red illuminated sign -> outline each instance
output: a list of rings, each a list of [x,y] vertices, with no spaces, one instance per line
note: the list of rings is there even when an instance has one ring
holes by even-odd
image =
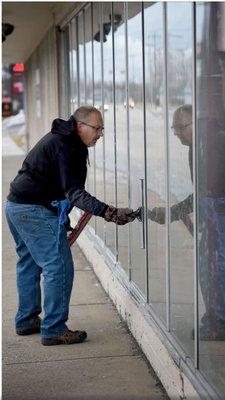
[[[13,68],[13,72],[24,72],[24,64],[14,64]]]

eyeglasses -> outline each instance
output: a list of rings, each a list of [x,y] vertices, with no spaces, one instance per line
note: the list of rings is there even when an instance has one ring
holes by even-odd
[[[193,124],[191,123],[193,122],[189,123],[185,125],[177,125],[171,126],[172,131],[173,130],[181,133],[185,128]]]
[[[86,123],[82,121],[78,121],[76,122],[80,122],[87,126],[88,126],[96,130],[96,131],[101,133],[104,134],[104,126],[100,127],[97,127],[90,124]]]

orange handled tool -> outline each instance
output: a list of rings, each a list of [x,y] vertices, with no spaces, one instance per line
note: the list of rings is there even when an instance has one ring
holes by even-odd
[[[80,234],[91,218],[92,216],[93,215],[87,212],[84,212],[80,218],[79,219],[76,226],[75,227],[69,235],[68,238],[70,246],[75,242]]]

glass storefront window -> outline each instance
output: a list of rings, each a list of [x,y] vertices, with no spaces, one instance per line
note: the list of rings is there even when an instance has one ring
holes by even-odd
[[[117,189],[118,207],[128,207],[129,196],[128,191],[128,149],[127,126],[126,88],[126,54],[125,31],[125,26],[124,3],[119,3],[114,3],[114,23],[115,67],[115,91],[116,113],[117,150]],[[128,274],[129,251],[128,240],[128,233],[129,225],[118,227],[118,259],[121,265]]]
[[[168,6],[167,28],[168,48],[168,77],[169,147],[169,160],[170,212],[171,216],[170,233],[170,306],[171,330],[188,353],[193,357],[194,351],[193,331],[194,323],[194,255],[193,222],[192,214],[193,210],[193,189],[192,178],[193,174],[192,151],[192,115],[190,111],[192,99],[192,22],[191,3],[180,3],[178,8],[176,3],[170,2]]]
[[[128,82],[129,104],[125,104],[127,108],[129,105],[129,117],[130,165],[130,199],[131,207],[135,210],[142,205],[142,200],[144,193],[144,137],[143,114],[143,74],[142,51],[142,20],[141,3],[128,3],[128,19],[127,23],[128,37]],[[131,279],[146,296],[146,258],[145,239],[143,236],[143,224],[136,220],[130,226],[130,233]]]
[[[84,102],[95,105],[103,114],[105,128],[105,137],[89,150],[88,191],[101,200],[119,207],[129,206],[135,210],[147,201],[148,217],[146,233],[143,224],[137,220],[123,227],[117,227],[101,218],[92,218],[90,223],[96,234],[106,244],[105,253],[109,248],[114,256],[113,262],[118,261],[132,283],[131,288],[150,302],[145,308],[153,315],[160,317],[165,334],[172,333],[176,349],[182,348],[192,366],[193,373],[198,369],[214,390],[223,395],[225,391],[224,379],[225,359],[223,346],[225,338],[225,272],[224,241],[225,221],[225,164],[225,3],[155,2],[113,2],[95,2],[86,5],[62,32],[60,56],[60,108],[62,117]],[[199,315],[199,343],[196,342],[194,315]],[[194,16],[192,12],[196,7],[196,38],[193,37]],[[195,302],[195,278],[197,279],[198,295],[198,308]],[[70,71],[68,85],[63,85],[66,71]],[[195,277],[195,249],[197,257],[198,276]],[[194,73],[197,79],[197,86],[193,94]],[[194,221],[196,221],[197,235],[195,247]],[[196,40],[196,55],[193,51],[193,39]],[[192,211],[196,200],[196,216]],[[112,21],[114,25],[114,38],[112,34]],[[196,92],[196,102],[191,102]],[[171,221],[165,213],[169,210]],[[163,65],[166,54],[167,65]],[[196,60],[196,71],[192,70]]]
[[[60,61],[59,66],[59,91],[60,89],[59,105],[60,117],[66,119],[69,117],[71,108],[71,96],[70,92],[71,82],[72,77],[71,76],[71,66],[72,50],[70,46],[69,39],[69,27],[67,27],[61,34],[58,38],[59,42],[59,57]],[[69,79],[65,82],[64,76],[69,74]]]
[[[93,19],[94,23],[93,38],[94,62],[94,106],[101,111],[102,101],[102,88],[103,84],[102,79],[102,75],[101,34],[101,3],[93,3]],[[104,201],[104,161],[103,152],[104,140],[103,138],[98,141],[95,147],[95,195],[99,200]],[[104,241],[104,220],[101,218],[95,218],[95,231],[98,236]]]
[[[70,28],[70,75],[71,81],[70,79],[71,105],[71,115],[78,106],[78,87],[77,82],[78,84],[77,67],[77,41],[76,22],[76,18],[71,21]]]
[[[196,131],[198,155],[198,197],[197,206],[199,223],[198,227],[199,273],[199,323],[200,327],[199,334],[200,369],[219,390],[223,396],[225,392],[225,382],[224,378],[225,364],[224,342],[225,338],[225,90],[225,8],[223,3],[197,3],[197,112]]]
[[[104,83],[102,111],[104,116],[105,136],[105,183],[106,203],[109,204],[115,205],[115,162],[114,139],[114,119],[113,96],[113,69],[112,46],[112,22],[111,24],[112,14],[111,3],[105,2],[107,3],[102,4],[103,10],[103,24],[102,28],[103,50],[103,64],[104,78],[103,76]],[[116,250],[115,245],[115,234],[116,226],[111,223],[105,223],[106,235],[106,246],[111,250],[114,255]]]
[[[85,48],[86,70],[86,104],[91,105],[93,104],[93,68],[92,45],[92,4],[85,11]],[[89,164],[88,166],[87,189],[91,194],[95,196],[95,148],[93,147],[88,148],[90,166]],[[95,220],[96,219],[92,218],[89,223],[95,229]]]
[[[78,81],[79,89],[79,105],[81,105],[85,104],[85,78],[86,70],[85,72],[84,53],[84,19],[83,12],[81,12],[78,17],[77,21],[78,25],[78,38],[79,64],[79,83]]]
[[[165,150],[164,127],[164,88],[163,65],[163,10],[162,3],[145,3],[144,18],[145,16],[145,76],[146,98],[146,135],[147,157],[147,207],[150,211],[156,207],[162,207],[165,212],[166,199],[165,176]],[[165,224],[160,225],[148,218],[148,255],[149,277],[149,289],[150,303],[162,320],[166,321],[166,233]]]

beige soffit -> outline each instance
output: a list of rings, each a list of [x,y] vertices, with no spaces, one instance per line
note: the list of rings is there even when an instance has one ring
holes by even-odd
[[[6,41],[2,45],[2,60],[4,64],[11,63],[24,63],[30,56],[46,33],[49,28],[54,22],[54,15],[53,10],[56,3],[54,2],[2,2],[2,19],[4,23],[9,23],[14,25],[14,32],[10,35],[6,37]]]

